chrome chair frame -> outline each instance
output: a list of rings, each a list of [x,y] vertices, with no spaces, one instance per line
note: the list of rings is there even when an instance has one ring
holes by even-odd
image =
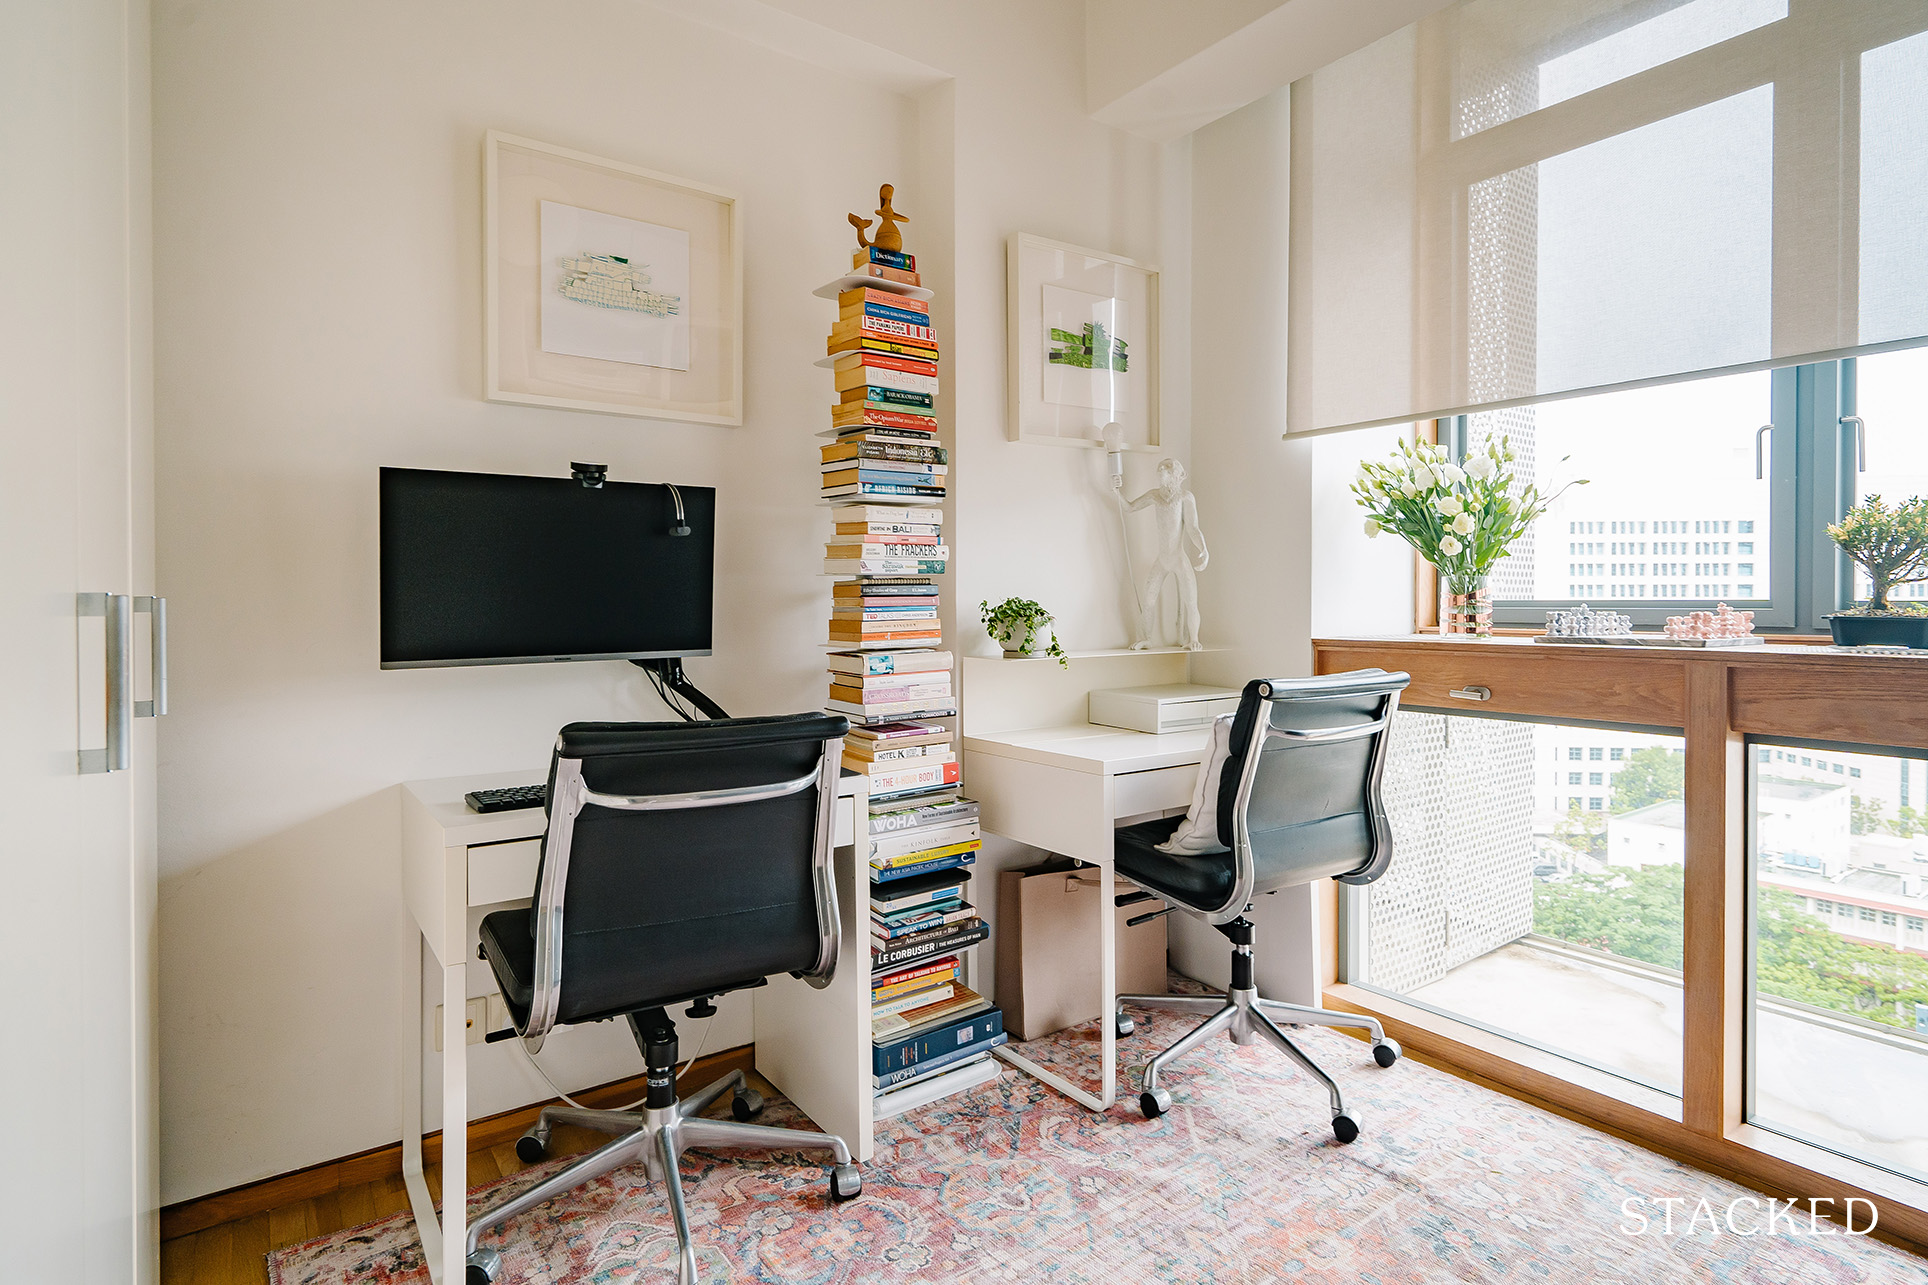
[[[617,1136],[610,1142],[512,1198],[477,1215],[468,1227],[465,1247],[467,1285],[490,1285],[502,1270],[502,1255],[479,1244],[482,1233],[607,1172],[641,1160],[649,1178],[665,1187],[679,1246],[678,1285],[696,1285],[696,1263],[677,1161],[687,1147],[827,1150],[833,1154],[832,1200],[849,1200],[861,1193],[861,1177],[845,1141],[836,1135],[748,1124],[763,1102],[739,1069],[679,1101],[674,1090],[675,1041],[670,1032],[667,1074],[659,1065],[662,1047],[631,1013],[627,1019],[648,1064],[649,1095],[642,1110],[597,1110],[555,1105],[543,1106],[536,1122],[517,1142],[517,1155],[529,1164],[544,1158],[554,1124],[584,1127]],[[564,900],[575,821],[586,807],[647,811],[729,806],[781,797],[817,787],[812,869],[819,939],[816,963],[798,976],[817,989],[829,985],[840,954],[840,913],[831,863],[835,802],[843,739],[825,739],[817,770],[787,782],[674,794],[625,796],[599,793],[586,786],[580,758],[557,758],[542,872],[534,910],[536,941],[532,1002],[519,1036],[533,1055],[556,1023],[561,991]],[[701,1114],[726,1092],[734,1092],[735,1121],[703,1119]]]
[[[1356,699],[1360,692],[1339,690],[1307,695],[1307,690],[1331,685],[1322,679],[1310,679],[1288,684],[1260,683],[1260,694],[1265,702],[1263,720],[1256,722],[1243,765],[1234,807],[1235,885],[1222,906],[1193,906],[1163,891],[1157,895],[1216,928],[1233,942],[1232,984],[1223,995],[1120,995],[1113,1020],[1121,1037],[1135,1029],[1123,1006],[1207,1014],[1201,1025],[1142,1065],[1140,1108],[1148,1119],[1164,1113],[1173,1105],[1169,1092],[1159,1085],[1159,1076],[1174,1062],[1222,1031],[1238,1046],[1265,1041],[1290,1058],[1328,1090],[1335,1136],[1347,1144],[1358,1137],[1360,1119],[1346,1106],[1339,1086],[1280,1027],[1317,1026],[1366,1030],[1376,1064],[1389,1068],[1403,1052],[1374,1017],[1262,998],[1252,981],[1252,925],[1242,917],[1251,907],[1257,879],[1247,816],[1263,750],[1276,740],[1300,747],[1377,736],[1367,768],[1366,797],[1373,832],[1368,859],[1358,871],[1336,877],[1340,883],[1361,884],[1377,879],[1391,862],[1392,842],[1383,804],[1382,783],[1399,691],[1385,692],[1378,716],[1366,722],[1319,729],[1276,728],[1272,724],[1272,702],[1285,698],[1298,701]]]

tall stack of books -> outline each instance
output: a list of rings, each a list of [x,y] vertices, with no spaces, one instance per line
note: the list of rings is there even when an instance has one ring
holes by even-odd
[[[856,252],[852,274],[836,285],[839,316],[826,341],[837,394],[828,443],[821,449],[822,494],[832,506],[833,530],[825,550],[824,571],[835,578],[828,635],[832,648],[828,708],[846,715],[859,728],[850,765],[880,778],[902,770],[881,768],[902,754],[869,757],[862,728],[956,713],[951,654],[943,650],[938,577],[948,566],[948,548],[943,541],[941,503],[946,494],[949,459],[937,436],[938,344],[912,255],[867,245]],[[925,755],[944,752],[920,744]]]
[[[951,789],[922,793],[910,799],[873,799],[869,818],[873,1063],[873,1084],[880,1118],[995,1077],[990,1051],[1007,1040],[1000,1010],[965,984],[963,950],[987,937],[988,930],[967,897],[977,852],[981,847],[977,804]]]
[[[1005,1041],[1000,1010],[970,988],[969,949],[989,934],[967,895],[980,840],[977,803],[961,796],[952,727],[936,720],[957,713],[951,652],[943,648],[940,581],[949,566],[942,511],[951,460],[938,439],[939,345],[913,255],[867,245],[856,252],[851,273],[817,292],[837,300],[839,314],[826,343],[836,396],[821,461],[821,485],[834,522],[823,570],[834,579],[829,627],[829,708],[850,718],[843,765],[868,777],[869,829],[858,841],[869,871],[875,1113],[887,1116],[995,1077],[989,1051]],[[890,188],[879,199],[888,210]]]

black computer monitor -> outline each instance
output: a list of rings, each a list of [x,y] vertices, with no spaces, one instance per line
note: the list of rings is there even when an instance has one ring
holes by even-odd
[[[383,669],[579,660],[685,657],[711,653],[714,573],[715,490],[706,487],[609,482],[593,488],[573,479],[387,468],[380,469],[381,665]],[[675,536],[678,495],[689,534]]]

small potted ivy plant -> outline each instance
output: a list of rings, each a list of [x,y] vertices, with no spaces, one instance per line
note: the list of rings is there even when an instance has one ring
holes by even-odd
[[[988,634],[1000,645],[1006,658],[1032,658],[1040,654],[1057,658],[1061,666],[1068,666],[1068,660],[1050,627],[1054,617],[1036,601],[1012,597],[993,607],[986,600],[980,603],[981,620]],[[1048,630],[1049,644],[1040,642]]]
[[[1918,603],[1895,605],[1889,601],[1889,592],[1898,586],[1928,580],[1928,497],[1914,496],[1891,508],[1872,493],[1846,513],[1840,523],[1829,526],[1827,532],[1841,550],[1866,572],[1871,582],[1870,600],[1827,617],[1836,645],[1880,645],[1928,648],[1928,615]]]

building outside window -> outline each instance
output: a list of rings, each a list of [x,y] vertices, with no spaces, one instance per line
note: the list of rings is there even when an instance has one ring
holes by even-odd
[[[1496,623],[1538,625],[1548,609],[1584,602],[1632,614],[1640,627],[1659,627],[1667,615],[1726,602],[1756,612],[1756,626],[1766,631],[1826,632],[1823,616],[1869,596],[1867,576],[1835,555],[1823,531],[1850,503],[1874,493],[1893,501],[1928,492],[1928,435],[1918,432],[1919,407],[1928,403],[1928,347],[1821,363],[1585,396],[1440,422],[1448,442],[1464,453],[1503,433],[1521,458],[1519,467],[1547,491],[1584,476],[1589,484],[1567,490],[1537,525],[1537,530],[1633,537],[1556,543],[1529,535],[1492,574]],[[1848,422],[1859,419],[1866,470],[1856,469]],[[1897,588],[1901,601],[1928,601],[1928,582]],[[1756,477],[1755,436],[1768,423],[1760,444],[1760,476]],[[1570,561],[1575,552],[1606,560]],[[1752,536],[1741,541],[1692,536]]]

